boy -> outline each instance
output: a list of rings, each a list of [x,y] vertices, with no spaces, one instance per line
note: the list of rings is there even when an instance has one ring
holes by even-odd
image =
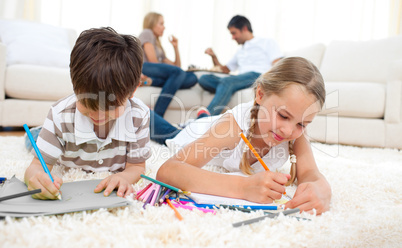
[[[124,197],[133,192],[132,184],[139,180],[140,174],[144,173],[146,159],[150,157],[149,134],[149,109],[143,102],[131,96],[139,85],[143,59],[142,50],[139,40],[132,36],[119,34],[111,28],[89,29],[80,34],[71,53],[70,72],[74,90],[74,94],[60,100],[52,106],[37,140],[38,147],[50,171],[54,165],[62,165],[72,168],[81,168],[89,172],[108,171],[118,172],[101,181],[93,191],[100,192],[105,188],[104,195],[108,196],[116,187],[118,196]],[[32,196],[38,199],[57,199],[59,195],[59,190],[62,183],[62,179],[53,174],[54,184],[44,171],[36,155],[25,173],[25,182],[30,190],[40,188],[43,192]]]

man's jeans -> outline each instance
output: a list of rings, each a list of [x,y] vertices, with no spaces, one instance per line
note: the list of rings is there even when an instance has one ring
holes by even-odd
[[[238,91],[244,89],[248,88],[253,85],[255,81],[260,75],[260,73],[254,72],[249,72],[241,74],[235,76],[219,77],[212,74],[204,75],[199,79],[199,83],[202,88],[212,93],[216,93],[213,99],[207,108],[212,115],[218,115],[222,112],[229,102],[233,94]]]
[[[151,109],[150,114],[150,136],[151,140],[163,145],[167,145],[165,143],[166,139],[171,139],[175,137],[181,130],[177,128],[172,125],[159,115],[153,111]]]

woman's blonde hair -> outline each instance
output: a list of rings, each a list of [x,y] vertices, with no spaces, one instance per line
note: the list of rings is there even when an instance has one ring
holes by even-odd
[[[164,17],[160,14],[155,12],[150,12],[144,17],[143,24],[143,29],[148,29],[153,30],[153,29],[156,25],[158,22],[160,17]],[[156,37],[156,44],[163,52],[163,48],[159,39],[159,37]]]
[[[254,84],[254,91],[256,92],[257,87],[259,86],[266,96],[274,95],[279,95],[290,85],[294,84],[303,85],[308,93],[313,94],[319,103],[321,108],[324,104],[326,95],[323,78],[317,67],[309,61],[300,57],[287,57],[289,58],[284,58],[279,61],[266,73],[257,78]],[[251,120],[249,129],[247,131],[247,137],[250,141],[253,138],[259,106],[254,100],[254,105],[251,111]],[[244,150],[240,166],[241,171],[246,174],[252,174],[249,159],[250,151]],[[290,170],[291,177],[286,185],[290,185],[295,181],[296,175],[296,166],[295,159],[291,159],[291,172]],[[293,147],[293,142],[289,142],[289,154],[294,156]]]

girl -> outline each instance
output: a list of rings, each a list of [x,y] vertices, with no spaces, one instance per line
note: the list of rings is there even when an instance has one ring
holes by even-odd
[[[318,214],[328,210],[331,197],[331,189],[326,179],[318,170],[307,138],[303,135],[306,127],[313,119],[323,106],[325,99],[325,89],[321,74],[313,64],[305,59],[298,57],[283,58],[268,72],[260,76],[255,83],[255,98],[254,102],[239,105],[221,116],[201,137],[186,146],[162,165],[157,174],[157,179],[180,188],[194,192],[238,198],[261,203],[271,203],[276,199],[280,199],[285,190],[285,186],[298,181],[298,186],[293,199],[285,204],[286,208],[299,208],[303,211],[316,210]],[[224,155],[222,166],[231,172],[242,172],[251,176],[246,177],[216,173],[201,169],[206,164],[219,154]],[[244,132],[248,139],[271,170],[266,172],[239,136],[239,132]],[[292,165],[290,175],[273,172],[287,161],[290,155],[296,155],[291,157]],[[151,120],[151,128],[159,127],[175,135],[179,132],[162,125],[160,118]]]
[[[144,31],[139,35],[144,53],[143,74],[152,79],[143,78],[142,82],[148,82],[145,84],[163,88],[153,110],[158,114],[163,117],[166,110],[174,95],[178,89],[187,89],[192,87],[196,84],[198,80],[194,73],[184,71],[180,68],[181,64],[177,38],[173,36],[169,39],[170,42],[173,46],[175,53],[175,60],[174,62],[166,58],[164,50],[159,39],[163,34],[165,28],[164,24],[164,20],[162,15],[154,12],[150,12],[145,16],[143,24]]]

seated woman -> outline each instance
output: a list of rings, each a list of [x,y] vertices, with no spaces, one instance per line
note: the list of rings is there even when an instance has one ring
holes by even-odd
[[[159,13],[151,12],[145,16],[143,24],[144,29],[139,36],[144,53],[143,74],[153,79],[151,84],[149,79],[145,85],[150,85],[163,88],[158,99],[153,109],[159,115],[163,117],[164,114],[173,97],[178,89],[187,89],[192,87],[196,84],[198,80],[194,73],[184,71],[180,68],[181,64],[177,37],[171,36],[169,40],[173,46],[175,53],[175,61],[173,62],[166,57],[164,50],[159,39],[163,34],[165,28],[163,16]]]

